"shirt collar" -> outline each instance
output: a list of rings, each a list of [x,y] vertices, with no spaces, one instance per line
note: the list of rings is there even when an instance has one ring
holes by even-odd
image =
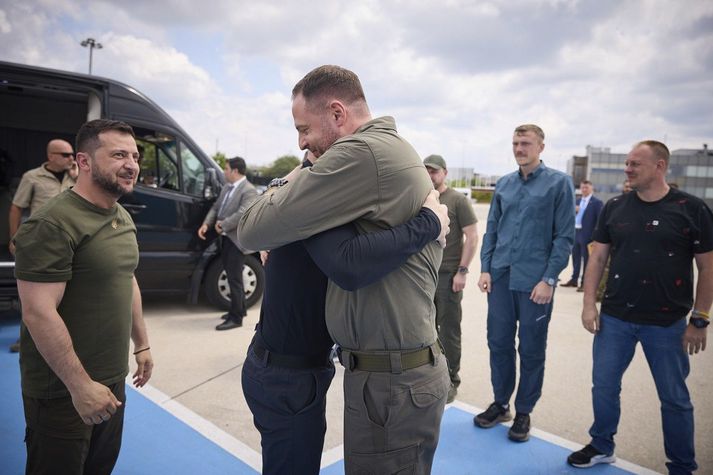
[[[247,177],[245,175],[244,177],[229,185],[231,188],[232,189],[236,188],[239,185],[244,181],[245,181]]]
[[[526,178],[529,180],[530,179],[535,178],[540,175],[543,171],[547,169],[545,165],[544,161],[540,161],[540,163],[533,171],[529,173]],[[525,177],[523,177],[521,170],[518,170],[518,175],[523,181]]]

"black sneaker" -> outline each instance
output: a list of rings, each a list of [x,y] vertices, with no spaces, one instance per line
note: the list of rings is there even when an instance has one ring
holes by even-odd
[[[520,413],[516,413],[514,421],[508,433],[509,439],[518,442],[524,442],[529,439],[530,423],[530,418],[529,414]]]
[[[592,445],[588,444],[582,449],[572,453],[568,456],[567,461],[570,465],[579,468],[586,468],[591,467],[597,464],[606,463],[612,463],[616,461],[616,457],[614,454],[610,455],[603,454],[593,447]]]
[[[494,402],[489,406],[487,410],[479,414],[474,417],[474,424],[482,428],[490,428],[501,422],[505,422],[511,420],[512,418],[509,408],[505,408],[496,402]]]

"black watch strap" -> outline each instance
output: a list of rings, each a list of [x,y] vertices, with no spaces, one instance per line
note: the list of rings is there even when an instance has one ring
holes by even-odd
[[[703,318],[697,318],[694,317],[690,318],[689,323],[690,324],[697,328],[701,329],[702,328],[706,328],[710,323],[709,319]]]

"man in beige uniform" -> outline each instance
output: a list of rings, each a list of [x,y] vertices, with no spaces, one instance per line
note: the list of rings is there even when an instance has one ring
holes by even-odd
[[[12,239],[20,226],[24,210],[29,208],[31,214],[61,192],[75,185],[78,172],[74,158],[72,145],[63,139],[54,139],[47,143],[47,161],[39,167],[30,170],[24,173],[16,191],[9,212],[9,235],[10,241],[8,246],[11,254],[15,255],[15,246]],[[19,352],[19,340],[10,346],[10,352]]]
[[[438,440],[441,419],[450,382],[445,359],[437,344],[434,297],[442,251],[437,243],[431,243],[401,267],[376,283],[353,292],[346,291],[329,281],[326,305],[327,330],[341,349],[341,360],[346,369],[344,381],[345,405],[345,473],[429,473]],[[397,225],[417,214],[425,197],[434,188],[416,151],[397,134],[394,119],[390,117],[372,119],[358,77],[352,72],[336,66],[322,66],[308,73],[293,89],[293,114],[301,149],[308,149],[319,159],[313,167],[293,174],[286,185],[258,198],[245,212],[237,229],[242,245],[256,249],[271,249],[353,221],[360,233],[364,233]]]
[[[14,254],[14,247],[12,239],[20,225],[23,211],[29,207],[31,215],[52,198],[75,184],[78,172],[74,158],[72,144],[60,139],[54,139],[47,144],[47,162],[36,168],[24,173],[13,199],[9,213],[10,252]]]

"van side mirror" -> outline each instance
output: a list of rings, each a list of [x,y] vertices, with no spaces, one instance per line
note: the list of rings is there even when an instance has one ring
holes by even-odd
[[[219,189],[217,177],[216,170],[212,168],[208,168],[207,170],[206,184],[204,188],[203,193],[204,199],[208,200],[212,200],[217,196]],[[218,187],[218,190],[215,188]]]

